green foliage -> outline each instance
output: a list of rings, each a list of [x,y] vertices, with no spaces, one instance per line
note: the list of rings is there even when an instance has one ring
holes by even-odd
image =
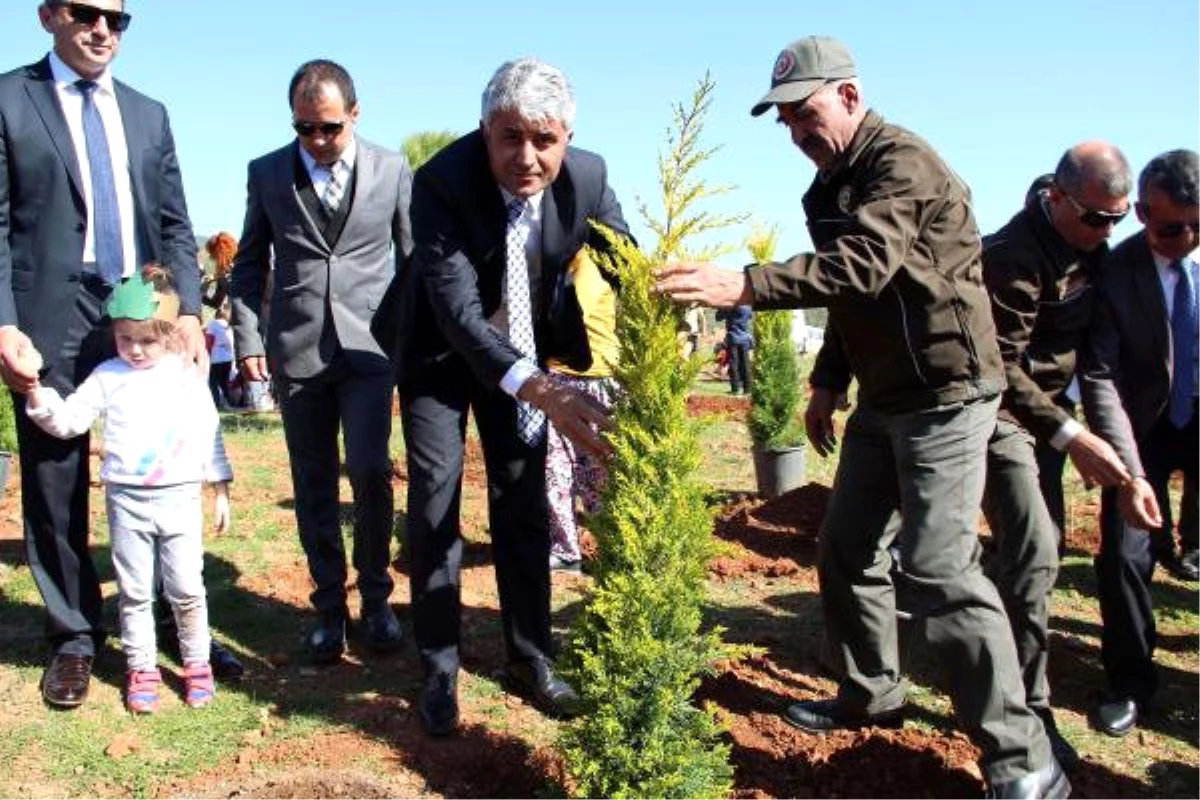
[[[798,414],[801,393],[799,357],[792,339],[792,314],[789,310],[757,311],[753,318],[754,354],[752,368],[751,396],[748,425],[752,441],[764,449],[782,449],[801,445],[804,440],[803,426]],[[772,261],[778,234],[776,229],[756,233],[747,244],[757,264]]]
[[[614,450],[602,511],[593,526],[599,545],[594,593],[575,626],[567,666],[581,691],[587,713],[562,729],[560,743],[578,797],[727,797],[733,785],[728,746],[715,715],[692,702],[701,676],[737,651],[721,643],[721,629],[701,630],[707,567],[716,550],[704,486],[697,480],[701,457],[697,422],[688,418],[686,400],[703,358],[680,359],[676,332],[682,311],[653,290],[655,268],[684,252],[685,240],[714,225],[714,218],[687,212],[693,203],[711,192],[689,176],[711,151],[698,151],[698,137],[713,85],[707,76],[695,93],[691,109],[675,108],[678,136],[672,138],[670,154],[659,161],[667,220],[652,225],[662,236],[653,256],[602,228],[612,251],[592,255],[620,278],[617,331],[620,348],[616,377],[624,389],[615,406]]]
[[[16,453],[18,447],[14,407],[12,393],[5,387],[0,387],[0,452]]]
[[[405,155],[413,171],[423,165],[442,149],[457,139],[459,135],[451,131],[421,131],[413,134],[405,138],[401,145],[401,152]]]

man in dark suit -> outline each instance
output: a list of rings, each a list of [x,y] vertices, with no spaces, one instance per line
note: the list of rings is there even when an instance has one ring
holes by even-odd
[[[1185,547],[1196,548],[1198,509],[1197,478],[1197,264],[1190,256],[1200,242],[1200,168],[1195,151],[1173,150],[1153,158],[1139,176],[1136,211],[1145,228],[1116,247],[1104,264],[1081,387],[1089,425],[1113,444],[1133,475],[1124,485],[1102,492],[1101,547],[1096,563],[1102,620],[1101,653],[1110,693],[1096,708],[1095,721],[1100,731],[1120,737],[1132,730],[1154,695],[1158,683],[1153,658],[1156,636],[1150,581],[1157,560],[1156,536],[1172,536],[1168,480],[1175,470],[1183,473],[1183,497],[1178,524]],[[1136,525],[1124,520],[1144,516],[1150,524]]]
[[[345,444],[345,464],[353,496],[353,551],[366,643],[377,652],[394,652],[401,643],[401,628],[388,602],[394,583],[389,571],[394,510],[389,449],[393,388],[389,362],[370,332],[370,323],[393,276],[402,269],[412,248],[408,214],[412,178],[406,158],[358,138],[354,130],[360,111],[351,77],[339,64],[317,59],[303,64],[292,77],[288,94],[296,140],[249,163],[246,219],[231,275],[230,293],[235,345],[241,372],[246,381],[261,381],[274,374],[291,465],[297,525],[315,588],[310,598],[321,618],[307,641],[314,662],[336,663],[344,652],[348,619],[347,568],[339,516],[339,427]],[[270,307],[269,343],[265,347],[258,320],[265,303]],[[273,282],[269,299],[266,290],[273,269]]]
[[[110,346],[104,307],[113,284],[153,260],[169,269],[181,300],[180,326],[189,356],[206,375],[207,361],[200,321],[200,292],[196,250],[167,112],[161,104],[112,79],[110,68],[130,19],[121,0],[93,0],[89,3],[44,2],[38,6],[39,21],[54,40],[48,57],[0,77],[0,374],[12,391],[23,395],[39,378],[38,370],[23,356],[33,348],[42,355],[40,382],[67,395],[108,353]],[[25,539],[30,567],[47,609],[46,633],[53,651],[41,683],[45,701],[57,707],[76,707],[86,699],[96,646],[103,641],[100,586],[88,546],[89,436],[60,441],[44,433],[19,412],[17,417]]]
[[[569,147],[575,104],[567,78],[557,69],[529,58],[501,65],[484,91],[480,129],[453,142],[417,172],[413,187],[414,279],[395,292],[400,328],[397,363],[409,474],[406,545],[411,564],[413,631],[426,676],[418,710],[425,729],[436,736],[451,733],[458,724],[456,683],[459,666],[461,533],[459,513],[466,420],[472,410],[483,447],[489,486],[490,529],[511,683],[549,713],[567,716],[579,701],[573,689],[554,673],[551,660],[548,510],[544,484],[545,418],[580,446],[596,452],[604,449],[595,427],[607,424],[602,411],[584,394],[549,381],[539,367],[549,356],[585,369],[591,360],[577,304],[572,309],[563,278],[570,260],[594,237],[593,220],[623,233],[628,231],[599,156]]]

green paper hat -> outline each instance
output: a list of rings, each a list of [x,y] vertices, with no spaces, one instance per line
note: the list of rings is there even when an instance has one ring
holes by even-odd
[[[177,298],[159,293],[152,282],[146,281],[142,276],[132,276],[117,285],[110,297],[107,308],[110,319],[122,319],[142,321],[156,318],[173,322],[176,318],[178,307]]]

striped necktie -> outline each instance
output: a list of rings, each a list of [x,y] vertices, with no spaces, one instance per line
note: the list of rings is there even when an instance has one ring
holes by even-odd
[[[99,84],[90,80],[78,80],[75,85],[82,95],[82,120],[92,187],[92,213],[94,229],[94,252],[97,272],[103,281],[111,285],[120,282],[124,272],[124,258],[120,214],[113,167],[105,128],[93,96]]]
[[[528,261],[525,249],[528,237],[528,225],[520,223],[528,208],[528,200],[514,199],[507,206],[506,249],[506,295],[505,299],[508,321],[510,342],[528,359],[536,363],[537,357],[529,284]],[[545,416],[542,412],[525,402],[517,401],[517,414],[518,434],[527,444],[536,445],[542,438],[545,427]]]
[[[339,159],[329,166],[330,176],[321,199],[327,210],[331,213],[335,213],[338,209],[343,198],[346,186],[346,181],[347,166],[343,160]]]

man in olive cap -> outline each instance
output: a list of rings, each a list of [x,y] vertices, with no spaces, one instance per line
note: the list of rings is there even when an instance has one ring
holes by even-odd
[[[677,301],[723,307],[746,303],[760,309],[828,306],[830,331],[811,379],[815,390],[806,417],[810,439],[822,453],[832,446],[834,401],[854,377],[859,381],[858,406],[847,420],[838,471],[821,533],[818,564],[828,635],[845,668],[836,699],[797,702],[784,713],[789,724],[811,732],[902,723],[906,689],[900,673],[896,624],[896,590],[924,626],[926,638],[954,677],[950,690],[959,720],[982,752],[981,765],[992,797],[1066,797],[1071,786],[1051,752],[1042,723],[1026,706],[1015,646],[1000,596],[980,567],[976,523],[985,481],[985,454],[1005,380],[980,264],[980,240],[967,187],[922,138],[887,122],[865,105],[854,62],[844,44],[816,35],[789,44],[775,59],[770,91],[751,110],[756,117],[773,107],[797,147],[816,164],[819,173],[803,199],[815,252],[731,272],[709,264],[673,264],[660,271],[657,288]],[[902,578],[890,575],[893,544],[904,562]]]

